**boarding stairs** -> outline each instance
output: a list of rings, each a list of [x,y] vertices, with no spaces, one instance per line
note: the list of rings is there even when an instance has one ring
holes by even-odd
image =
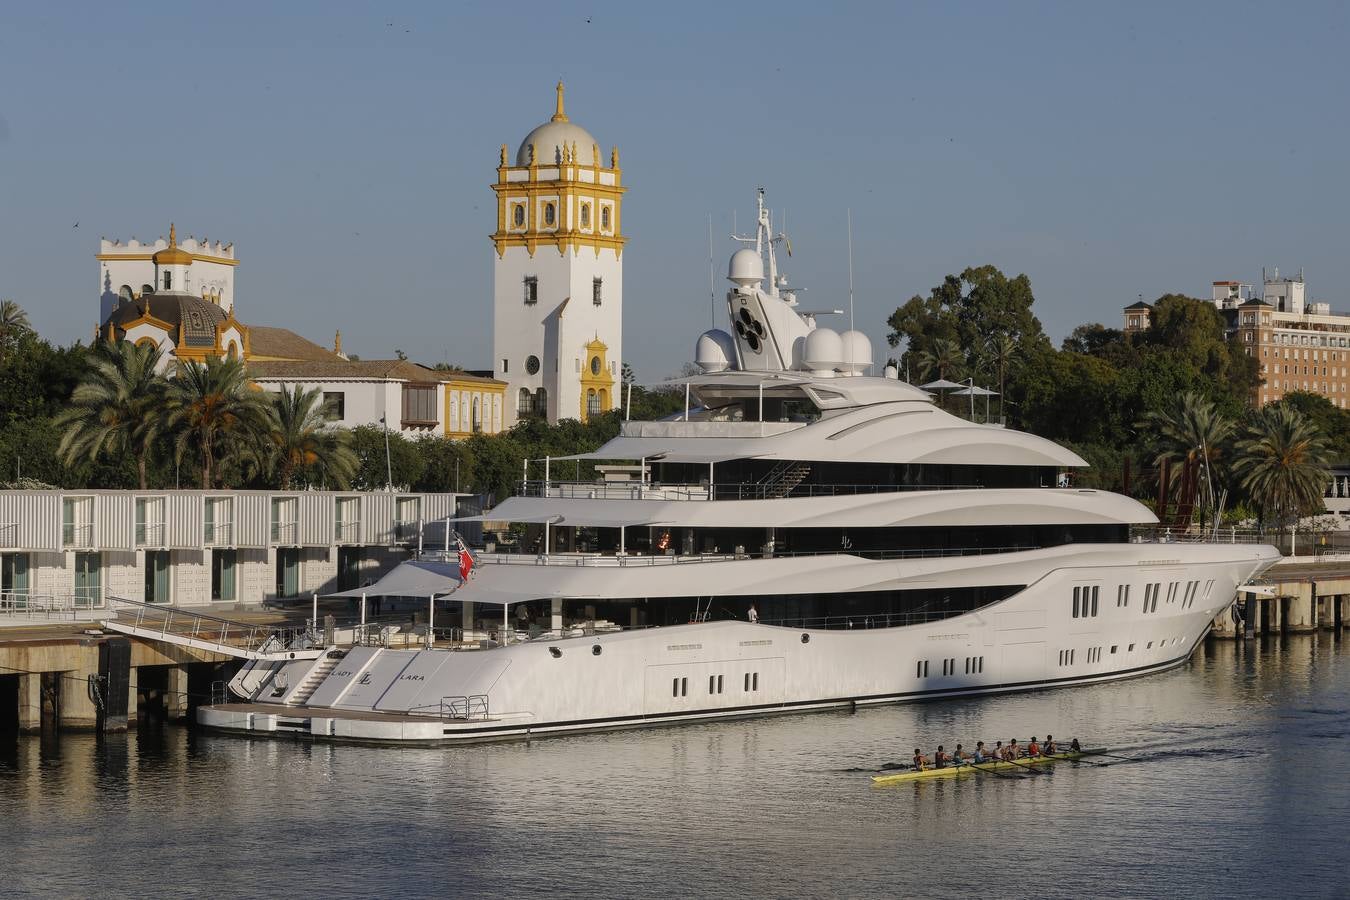
[[[791,461],[784,461],[772,469],[758,484],[760,495],[766,499],[780,499],[787,496],[804,481],[811,471],[810,463]]]
[[[286,700],[284,705],[293,706],[303,706],[314,693],[318,687],[341,661],[341,658],[326,657],[314,666]]]
[[[135,637],[243,659],[258,660],[317,659],[325,650],[315,644],[305,628],[280,628],[274,625],[241,623],[193,611],[119,597],[108,597],[109,605],[115,617],[99,622],[103,629]]]

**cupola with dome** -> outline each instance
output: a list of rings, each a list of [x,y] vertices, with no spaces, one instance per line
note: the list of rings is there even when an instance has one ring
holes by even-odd
[[[557,82],[553,116],[527,133],[511,157],[509,144],[501,144],[496,177],[497,223],[492,238],[496,255],[494,267],[494,374],[508,384],[509,423],[530,416],[585,419],[615,407],[621,360],[622,254],[626,240],[622,231],[622,200],[625,192],[617,147],[611,147],[606,158],[592,134],[567,116],[564,83]]]

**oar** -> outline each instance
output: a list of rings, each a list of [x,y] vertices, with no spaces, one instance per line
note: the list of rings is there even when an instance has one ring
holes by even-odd
[[[963,763],[974,770],[985,774],[1005,778],[1009,778],[1015,780],[1022,780],[1025,776],[1010,775],[1000,772],[995,769],[987,769],[983,768],[979,765],[972,762]]]
[[[1034,763],[1025,766],[1016,760],[1007,760],[1007,761],[1036,775],[1046,774],[1040,770],[1031,767]]]

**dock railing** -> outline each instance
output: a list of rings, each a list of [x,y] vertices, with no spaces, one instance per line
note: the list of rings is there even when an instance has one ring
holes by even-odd
[[[279,657],[291,652],[302,653],[306,656],[318,655],[319,650],[312,646],[291,650],[308,637],[313,645],[315,636],[308,627],[279,627],[275,625],[241,623],[195,611],[121,597],[109,597],[109,606],[118,613],[116,621],[106,623],[110,629],[134,635],[246,658]]]
[[[99,602],[91,603],[88,596],[73,594],[43,594],[24,591],[0,592],[0,622],[12,624],[20,620],[30,620],[34,622],[69,621],[91,620],[102,606]]]

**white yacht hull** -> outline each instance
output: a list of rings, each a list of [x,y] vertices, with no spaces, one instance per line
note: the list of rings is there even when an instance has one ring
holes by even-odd
[[[1013,571],[1036,565],[1043,574],[1014,596],[976,611],[921,625],[888,628],[806,629],[737,621],[718,621],[555,640],[536,640],[483,651],[353,649],[326,673],[301,704],[295,693],[319,662],[296,661],[273,672],[245,671],[238,680],[251,693],[250,702],[201,707],[199,723],[213,728],[254,733],[290,733],[329,740],[417,742],[498,739],[1077,685],[1152,674],[1184,663],[1243,584],[1279,559],[1275,549],[1264,545],[1180,544],[1115,544],[1055,548],[1008,555],[1003,564]],[[1074,587],[1097,587],[1095,615],[1073,616]],[[1000,583],[994,558],[981,557],[986,583]],[[283,691],[259,691],[282,673]],[[963,566],[961,558],[945,559],[954,572]]]

